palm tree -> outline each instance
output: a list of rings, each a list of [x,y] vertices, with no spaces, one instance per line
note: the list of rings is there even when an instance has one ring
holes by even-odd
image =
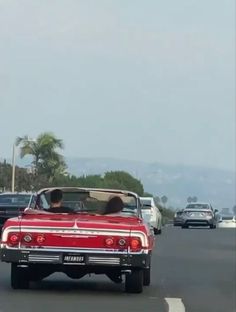
[[[187,199],[187,202],[190,203],[193,201],[192,197],[189,196]]]
[[[165,206],[168,200],[168,197],[164,195],[164,196],[161,197],[161,200],[164,205]]]
[[[198,199],[195,195],[192,199],[195,204],[198,200]]]
[[[158,205],[159,205],[161,201],[161,200],[159,196],[155,196],[154,199],[154,200],[157,206]]]
[[[44,175],[51,181],[56,174],[60,174],[65,172],[66,166],[64,159],[62,155],[58,153],[57,149],[63,149],[64,146],[62,140],[58,139],[54,134],[49,132],[46,132],[39,135],[36,140],[30,140],[28,136],[20,137],[17,138],[16,143],[17,146],[20,146],[20,153],[21,159],[27,155],[31,155],[33,158],[32,164],[34,168],[37,175],[41,174]]]

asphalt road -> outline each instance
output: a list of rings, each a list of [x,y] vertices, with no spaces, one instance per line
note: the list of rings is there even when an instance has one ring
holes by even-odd
[[[156,246],[153,257],[152,270],[152,285],[146,288],[142,294],[132,295],[123,292],[123,285],[116,285],[109,281],[106,277],[98,276],[87,277],[80,280],[72,280],[61,274],[56,274],[40,283],[32,285],[31,289],[26,291],[15,291],[10,288],[9,281],[10,276],[9,271],[11,265],[0,263],[0,312],[63,312],[77,311],[82,312],[119,312],[123,311],[132,312],[164,312],[169,311],[180,312],[185,310],[176,306],[169,307],[165,298],[179,298],[183,303],[187,312],[236,312],[236,229],[218,229],[214,230],[204,229],[185,229],[168,227],[163,230],[163,235],[157,237]]]

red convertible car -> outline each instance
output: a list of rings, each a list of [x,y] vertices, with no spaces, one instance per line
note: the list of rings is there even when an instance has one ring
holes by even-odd
[[[19,217],[8,219],[4,225],[2,233],[0,255],[1,261],[11,263],[11,286],[15,289],[24,289],[29,288],[30,282],[39,281],[56,272],[62,272],[71,278],[78,279],[89,273],[106,274],[113,282],[122,283],[125,276],[125,291],[131,293],[142,293],[143,287],[150,284],[151,257],[154,241],[154,237],[148,226],[143,222],[139,197],[134,193],[125,191],[71,187],[57,188],[44,189],[38,192],[33,208],[28,208]]]

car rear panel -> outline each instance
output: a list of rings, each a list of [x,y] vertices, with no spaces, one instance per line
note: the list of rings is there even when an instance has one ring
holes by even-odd
[[[213,215],[211,211],[209,210],[185,210],[183,216],[183,223],[186,225],[209,225],[212,223]]]
[[[38,235],[43,235],[44,237],[42,248],[55,248],[90,249],[102,249],[107,248],[105,242],[106,238],[110,238],[114,239],[114,243],[109,246],[108,250],[119,250],[118,240],[122,238],[128,242],[129,238],[138,236],[141,239],[143,247],[148,248],[147,235],[144,233],[147,231],[146,227],[139,218],[132,217],[114,217],[77,215],[57,216],[52,214],[44,216],[25,216],[21,219],[20,224],[21,246],[25,248],[30,248],[39,247],[37,240]],[[5,231],[3,237],[3,241],[7,239],[8,233],[14,232],[14,226],[9,226]],[[33,238],[28,243],[24,242],[24,235],[29,235]],[[121,249],[123,250],[128,248],[125,244]],[[10,219],[16,221],[17,223],[17,219]]]
[[[1,260],[7,262],[15,262],[25,264],[31,263],[36,264],[42,263],[46,264],[100,266],[113,266],[124,267],[131,266],[144,267],[148,266],[150,249],[152,249],[154,242],[148,237],[148,233],[145,226],[139,218],[130,218],[95,216],[58,216],[48,216],[38,217],[28,216],[23,218],[21,224],[15,219],[9,220],[4,230],[1,245]],[[9,237],[15,233],[20,235],[19,242],[15,245],[9,245]],[[132,249],[131,241],[137,238],[140,242],[140,248],[136,249]],[[107,237],[114,242],[110,245],[107,244]],[[28,243],[24,239],[30,235],[31,239]],[[119,244],[119,240],[124,240],[124,245]],[[38,241],[38,236],[45,239]]]

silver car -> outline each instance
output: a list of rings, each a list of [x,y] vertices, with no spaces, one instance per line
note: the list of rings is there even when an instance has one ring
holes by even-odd
[[[182,228],[187,228],[190,226],[207,226],[211,228],[211,229],[215,229],[216,227],[217,222],[217,218],[216,214],[218,210],[214,210],[211,205],[212,204],[206,203],[191,203],[186,206],[182,215],[182,220],[183,220],[182,224]]]
[[[183,217],[182,219],[183,211],[185,210],[179,210],[181,211],[176,211],[173,219],[173,225],[176,226],[181,226],[183,222]]]

